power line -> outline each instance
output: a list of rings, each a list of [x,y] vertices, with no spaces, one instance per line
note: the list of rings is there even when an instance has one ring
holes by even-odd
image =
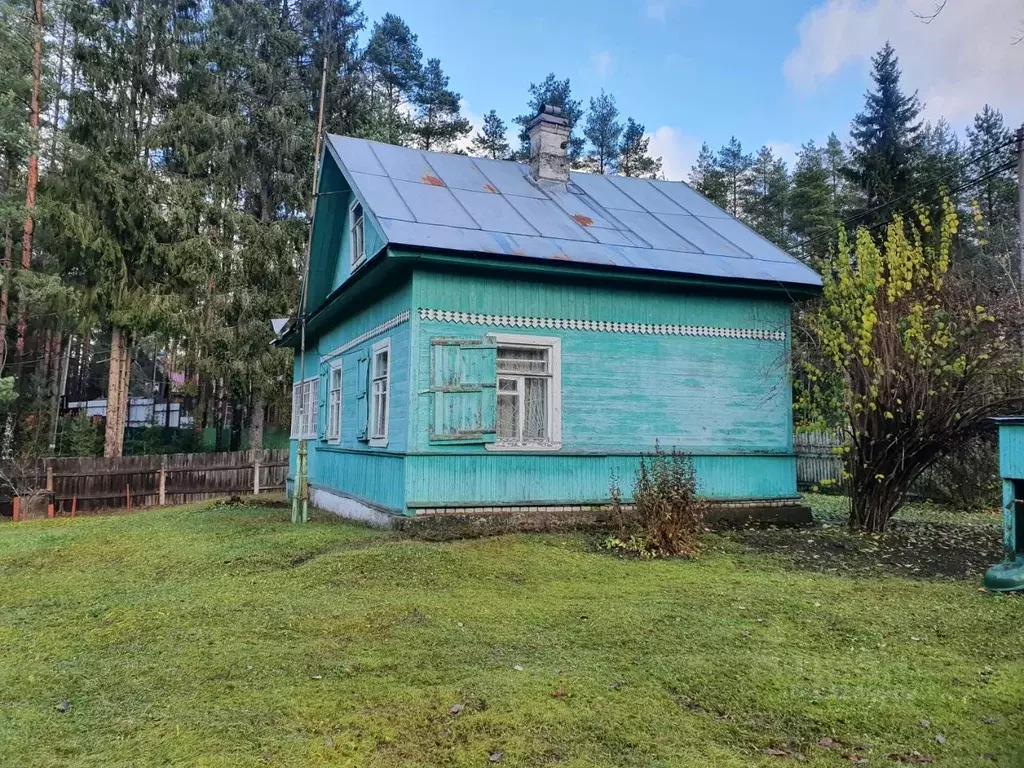
[[[987,180],[999,174],[1016,166],[1017,161],[1012,161],[1001,166],[990,170],[950,191],[937,195],[924,203],[929,206],[939,202],[945,197],[951,197],[968,188],[974,185]],[[870,232],[884,225],[889,225],[890,221],[881,221],[869,226],[861,227]],[[821,234],[815,238],[809,239],[800,245],[805,245],[821,238]],[[832,232],[825,233],[828,237],[832,237]],[[846,226],[844,221],[840,226]]]
[[[894,205],[912,198],[925,189],[925,185],[920,185],[918,188],[901,196],[885,202],[865,211],[856,214],[836,224],[836,231],[841,226],[846,228],[851,224],[872,214]],[[1012,138],[999,145],[963,163],[964,169],[984,159],[1001,151],[1016,142],[1016,138]],[[1015,166],[1015,161],[986,173],[983,178],[979,177],[947,193],[951,196],[974,184],[978,183]],[[803,247],[833,236],[833,231],[831,227],[828,232],[824,232],[807,239],[798,244]],[[949,180],[953,176],[947,175],[944,180]],[[867,229],[875,229],[874,225]]]

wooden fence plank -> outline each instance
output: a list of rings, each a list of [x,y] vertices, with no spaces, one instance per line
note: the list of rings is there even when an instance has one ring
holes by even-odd
[[[126,506],[129,496],[134,506],[150,506],[161,502],[174,504],[226,495],[252,492],[256,479],[254,469],[259,466],[259,487],[261,491],[284,490],[287,475],[288,449],[264,450],[256,451],[160,455],[105,458],[77,457],[55,458],[32,463],[0,462],[0,477],[8,479],[0,482],[0,514],[9,514],[15,495],[46,494],[57,510],[67,511],[73,504],[77,512]]]

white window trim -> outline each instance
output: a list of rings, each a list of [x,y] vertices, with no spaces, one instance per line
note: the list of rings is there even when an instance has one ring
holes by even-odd
[[[292,411],[293,415],[290,439],[296,440],[309,439],[315,439],[317,434],[317,418],[313,417],[312,429],[308,431],[303,431],[303,421],[308,421],[303,414],[302,404],[307,388],[316,386],[319,376],[313,376],[293,384],[293,407]],[[314,393],[310,400],[310,410],[315,414],[318,410],[317,398]],[[298,414],[298,419],[293,417]],[[299,408],[295,407],[298,402]]]
[[[370,399],[368,411],[370,422],[368,432],[369,438],[368,443],[370,447],[387,447],[388,441],[390,414],[390,402],[392,398],[391,383],[391,375],[393,368],[393,360],[391,352],[391,341],[389,337],[375,343],[372,347],[369,364],[369,378],[367,395]],[[388,361],[387,373],[385,377],[384,422],[384,431],[382,436],[374,436],[374,430],[377,424],[376,399],[373,389],[376,356],[382,351],[387,351]]]
[[[327,391],[326,395],[327,409],[326,441],[331,444],[340,444],[342,427],[344,387],[342,363],[339,359],[329,367],[327,379]],[[331,400],[333,379],[336,371],[339,375],[338,398],[338,415],[337,432],[332,434],[331,431],[331,409],[332,405]]]
[[[484,446],[488,451],[541,452],[559,451],[562,446],[562,408],[561,385],[561,339],[557,337],[549,337],[519,334],[488,334],[488,338],[498,346],[541,347],[549,349],[549,358],[551,367],[549,401],[549,420],[551,437],[548,442],[534,444],[488,443]]]
[[[363,264],[366,260],[366,244],[365,239],[366,229],[365,225],[366,217],[366,209],[357,198],[350,205],[349,209],[350,259],[351,269],[354,270]],[[355,233],[357,228],[357,224],[355,218],[355,211],[357,207],[361,210],[359,226],[360,232],[361,253],[357,253],[355,247]]]

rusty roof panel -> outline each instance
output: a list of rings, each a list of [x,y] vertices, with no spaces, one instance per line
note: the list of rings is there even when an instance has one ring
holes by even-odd
[[[569,185],[534,182],[524,164],[418,150],[329,135],[332,154],[378,220],[390,245],[608,266],[726,279],[739,279],[814,286],[822,285],[817,274],[682,183],[571,173]]]

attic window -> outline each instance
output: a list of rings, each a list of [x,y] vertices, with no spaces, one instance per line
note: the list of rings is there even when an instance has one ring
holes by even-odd
[[[352,204],[350,209],[351,247],[351,264],[353,268],[359,266],[365,259],[364,215],[361,203],[357,201]]]

